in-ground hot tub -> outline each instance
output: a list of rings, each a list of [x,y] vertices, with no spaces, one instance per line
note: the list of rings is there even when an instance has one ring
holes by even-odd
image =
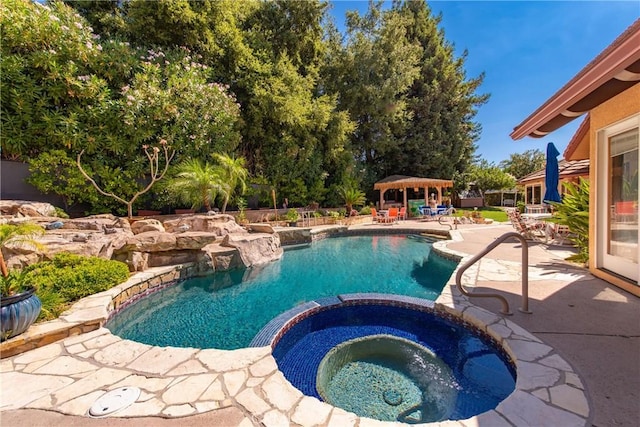
[[[489,336],[458,318],[434,310],[433,302],[420,299],[395,295],[357,294],[318,300],[278,317],[257,336],[252,345],[271,344],[278,366],[288,380],[302,392],[359,415],[384,421],[398,421],[410,423],[465,419],[493,409],[515,389],[515,370],[513,363],[499,345]]]
[[[331,349],[322,360],[318,368],[316,379],[317,390],[324,401],[349,411],[380,420],[396,420],[406,422],[427,422],[448,419],[457,397],[457,385],[450,368],[429,349],[413,341],[387,334],[379,334],[349,340]]]

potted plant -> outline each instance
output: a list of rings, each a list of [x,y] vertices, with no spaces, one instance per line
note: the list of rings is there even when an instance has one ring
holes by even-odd
[[[290,227],[295,227],[299,218],[299,215],[296,209],[292,208],[287,211],[286,215],[286,219],[289,224]]]
[[[1,294],[0,305],[0,342],[20,334],[27,330],[32,323],[37,319],[41,309],[41,302],[35,294],[35,286],[28,281],[28,274],[24,271],[8,271],[2,251],[9,244],[16,246],[26,245],[38,248],[43,247],[34,237],[44,234],[44,229],[36,224],[24,223],[18,225],[0,224],[0,290]]]

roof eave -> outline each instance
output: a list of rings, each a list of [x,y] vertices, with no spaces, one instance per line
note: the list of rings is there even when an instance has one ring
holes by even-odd
[[[573,111],[569,109],[607,82],[616,78],[621,81],[625,80],[624,70],[640,59],[640,19],[638,19],[617,39],[604,51],[583,69],[570,81],[550,98],[540,107],[515,128],[510,135],[512,139],[517,140],[526,136],[537,137],[542,137],[555,129],[548,132],[539,132],[538,129],[560,116],[564,116],[565,122],[555,128],[559,127],[588,111]]]

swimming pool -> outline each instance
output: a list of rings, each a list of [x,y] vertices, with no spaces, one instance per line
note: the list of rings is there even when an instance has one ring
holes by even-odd
[[[249,346],[254,336],[274,317],[302,303],[325,297],[348,293],[375,292],[404,295],[435,300],[455,268],[455,263],[431,253],[431,243],[425,239],[398,235],[356,236],[329,238],[318,241],[303,249],[287,250],[280,261],[249,269],[220,272],[204,277],[190,279],[150,295],[121,311],[106,323],[106,327],[120,337],[152,345],[181,347],[235,349]]]

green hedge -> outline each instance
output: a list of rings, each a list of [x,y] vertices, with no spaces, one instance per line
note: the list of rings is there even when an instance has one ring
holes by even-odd
[[[57,255],[50,261],[41,262],[27,267],[28,280],[36,286],[36,292],[42,302],[43,308],[38,320],[49,320],[57,317],[72,303],[87,296],[104,291],[127,280],[129,276],[129,271],[127,265],[121,262],[94,257],[85,257],[78,255],[62,253]]]

